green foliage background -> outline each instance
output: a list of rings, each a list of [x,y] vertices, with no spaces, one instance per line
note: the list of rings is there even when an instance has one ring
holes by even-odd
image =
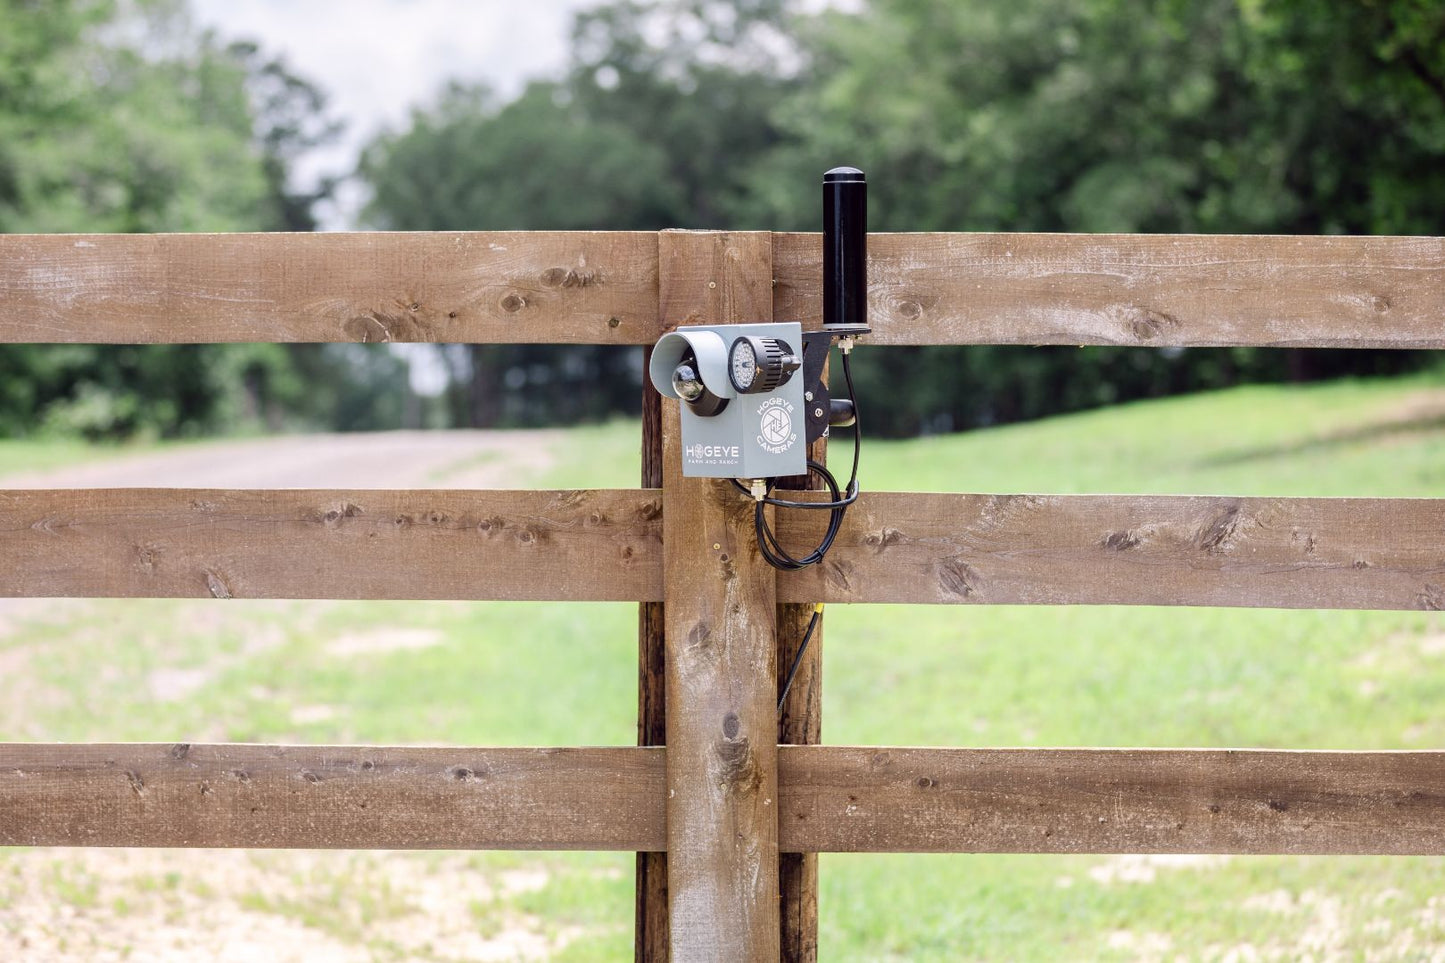
[[[289,183],[290,167],[301,153],[335,134],[320,91],[248,42],[223,45],[215,36],[196,30],[179,0],[0,0],[0,233],[312,230],[311,207],[330,187],[298,192]],[[0,345],[0,435],[75,434],[93,438],[122,438],[138,435],[181,436],[294,427],[382,427],[400,425],[408,393],[401,359],[355,346],[272,345]]]
[[[1445,234],[1445,5],[1435,0],[966,0],[945,4],[873,0],[843,11],[789,0],[613,0],[576,14],[567,69],[505,100],[485,88],[453,86],[366,148],[356,175],[371,193],[366,225],[385,229],[815,229],[820,171],[853,162],[870,173],[873,229]],[[322,91],[251,42],[227,42],[193,26],[182,0],[0,0],[0,232],[309,230],[334,180],[301,191],[290,181],[298,159],[336,134]],[[440,348],[452,383],[435,404],[414,398],[395,354],[352,346],[0,347],[0,433],[46,431],[115,437],[308,428],[523,425],[600,419],[636,408],[642,373],[637,350],[520,345]],[[1417,353],[975,347],[860,352],[858,369],[871,432],[939,432],[1235,383],[1400,372],[1432,361]]]
[[[869,172],[872,229],[896,231],[1022,230],[1041,231],[1439,234],[1445,231],[1445,5],[1425,0],[1200,0],[1116,0],[923,3],[873,0],[856,12],[807,13],[785,0],[643,2],[624,0],[581,13],[574,24],[571,69],[562,79],[536,83],[513,103],[500,103],[484,91],[455,89],[367,151],[361,174],[376,192],[368,215],[375,226],[410,228],[655,228],[817,229],[819,174],[841,162]],[[1240,382],[1391,373],[1429,362],[1428,356],[1382,352],[977,348],[860,352],[860,392],[869,399],[869,430],[896,434],[947,430]],[[453,404],[456,418],[476,424],[537,422],[554,416],[525,372],[547,371],[535,349],[505,346],[472,352],[470,401]],[[604,349],[568,349],[580,370],[605,370]],[[510,394],[498,372],[519,372]]]

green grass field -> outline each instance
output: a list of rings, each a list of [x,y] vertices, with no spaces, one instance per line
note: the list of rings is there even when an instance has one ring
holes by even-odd
[[[0,634],[0,738],[14,740],[201,740],[495,744],[629,744],[635,737],[635,606],[590,604],[209,602],[140,600],[34,604],[7,610]],[[831,743],[987,746],[1127,746],[1421,748],[1445,743],[1445,626],[1435,614],[1134,608],[830,606],[827,617],[824,740]],[[822,958],[829,960],[1420,960],[1445,958],[1445,860],[1417,858],[1204,858],[830,855],[822,857]],[[957,436],[864,445],[864,488],[1004,492],[1116,492],[1416,496],[1445,495],[1445,380],[1421,379],[1254,388],[1148,403]],[[344,855],[298,870],[280,854],[250,854],[240,885],[219,891],[204,873],[99,870],[65,853],[0,855],[0,938],[26,888],[38,886],[51,907],[124,933],[120,922],[223,901],[241,912],[324,933],[371,959],[469,959],[445,940],[408,941],[397,933],[439,928],[438,913],[419,893],[430,875],[477,894],[450,924],[484,936],[523,927],[560,960],[631,958],[631,857],[624,854]],[[623,423],[569,432],[549,468],[517,484],[572,487],[630,486],[637,480],[637,425]],[[0,471],[26,461],[0,442]]]
[[[130,452],[149,450],[152,446],[143,444],[129,445],[95,445],[72,439],[29,439],[25,440],[5,439],[0,441],[0,478],[18,473],[46,471],[94,461],[99,458],[121,455]]]

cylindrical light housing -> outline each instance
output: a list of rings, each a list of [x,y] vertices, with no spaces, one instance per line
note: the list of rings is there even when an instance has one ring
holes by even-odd
[[[823,326],[867,325],[867,200],[865,175],[861,170],[851,167],[837,167],[824,173],[823,274]]]

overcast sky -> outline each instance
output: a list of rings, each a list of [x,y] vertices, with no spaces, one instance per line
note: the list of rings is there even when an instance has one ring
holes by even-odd
[[[572,13],[596,0],[345,0],[190,0],[198,22],[232,39],[254,38],[268,51],[284,54],[293,69],[328,91],[336,115],[348,122],[347,131],[335,148],[315,155],[300,173],[303,179],[324,172],[349,172],[362,145],[383,126],[402,127],[411,106],[427,102],[447,80],[483,81],[505,95],[516,94],[527,79],[557,72],[564,64]],[[353,227],[357,199],[353,193],[337,210],[321,211],[325,228]]]

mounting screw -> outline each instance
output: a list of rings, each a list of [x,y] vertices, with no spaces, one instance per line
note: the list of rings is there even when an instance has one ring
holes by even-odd
[[[823,415],[823,409],[821,407],[813,409],[813,414],[815,418],[821,418]]]
[[[806,391],[804,397],[805,397],[805,401],[810,402],[814,400],[814,394],[810,391]]]

